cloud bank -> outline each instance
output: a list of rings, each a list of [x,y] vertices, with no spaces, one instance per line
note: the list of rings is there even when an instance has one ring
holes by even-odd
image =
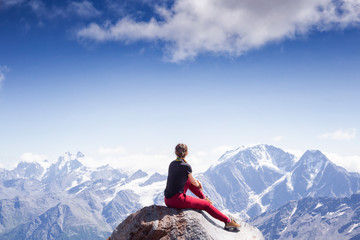
[[[86,165],[96,167],[109,164],[113,167],[121,169],[125,169],[131,172],[135,172],[136,170],[141,169],[149,173],[158,172],[162,174],[167,174],[169,163],[176,158],[173,149],[159,150],[151,148],[146,148],[139,152],[132,152],[122,146],[118,146],[111,148],[101,147],[93,154],[86,159]],[[227,151],[234,148],[231,146],[219,146],[212,149],[208,149],[204,151],[191,151],[187,159],[193,168],[195,174],[206,171],[211,165],[216,163],[221,156]]]
[[[48,159],[47,155],[41,154],[37,154],[28,152],[23,154],[22,154],[20,158],[22,161],[29,162],[41,162],[47,159]]]
[[[325,133],[321,135],[320,134],[320,139],[324,139],[341,140],[350,140],[355,138],[356,136],[356,129],[351,129],[343,130],[341,129],[331,133]]]
[[[296,1],[280,0],[271,1],[263,0],[203,0],[199,1],[187,0],[176,0],[170,8],[157,7],[153,18],[147,22],[140,22],[128,17],[123,18],[114,23],[105,22],[104,24],[92,23],[77,31],[77,37],[82,40],[94,40],[99,42],[112,41],[122,41],[127,42],[143,40],[150,41],[160,41],[165,42],[165,53],[170,61],[177,62],[193,58],[202,53],[226,54],[232,56],[238,56],[249,50],[258,48],[268,43],[294,38],[300,35],[304,35],[314,30],[323,31],[332,29],[358,25],[360,21],[360,4],[358,0],[300,0]]]
[[[274,143],[275,142],[279,142],[283,140],[285,138],[282,136],[277,136],[273,138]]]
[[[339,155],[335,153],[325,153],[325,154],[331,161],[340,166],[344,167],[347,171],[352,172],[359,172],[360,174],[360,156],[356,155],[345,156]]]

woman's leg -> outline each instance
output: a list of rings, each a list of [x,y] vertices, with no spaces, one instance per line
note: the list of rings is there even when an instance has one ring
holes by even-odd
[[[197,198],[190,196],[186,195],[185,200],[183,204],[184,208],[191,208],[196,209],[203,210],[207,212],[213,217],[225,223],[229,222],[229,218],[221,212],[206,200]]]
[[[184,193],[186,193],[188,189],[191,189],[189,190],[195,194],[195,195],[201,199],[205,199],[206,197],[200,189],[191,184],[190,180],[188,178],[187,182],[184,187]]]
[[[230,219],[225,215],[222,213],[206,200],[190,196],[180,193],[172,197],[173,198],[167,199],[165,197],[165,203],[168,207],[179,208],[190,208],[194,209],[203,210],[207,212],[213,217],[225,223],[229,222]]]

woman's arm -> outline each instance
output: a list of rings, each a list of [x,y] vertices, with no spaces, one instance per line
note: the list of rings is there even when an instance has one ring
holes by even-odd
[[[189,172],[188,177],[192,185],[194,185],[194,186],[199,188],[202,189],[202,187],[201,182],[193,177],[192,173],[190,173]]]

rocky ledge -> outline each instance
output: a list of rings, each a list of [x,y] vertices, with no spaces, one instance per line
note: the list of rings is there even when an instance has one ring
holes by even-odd
[[[112,240],[159,240],[157,239],[166,240],[172,239],[183,240],[194,240],[198,239],[205,240],[228,240],[250,240],[264,239],[262,233],[256,228],[244,222],[240,222],[241,226],[238,232],[230,232],[223,229],[224,225],[223,223],[213,218],[205,212],[191,209],[177,209],[153,205],[152,206],[146,207],[130,215],[121,223],[116,227],[109,239]]]

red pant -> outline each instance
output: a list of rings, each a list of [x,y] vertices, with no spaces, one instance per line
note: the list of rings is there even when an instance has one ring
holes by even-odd
[[[184,193],[178,193],[173,196],[174,197],[169,198],[165,198],[165,203],[168,207],[177,208],[190,208],[195,209],[204,210],[210,214],[213,217],[225,223],[230,221],[228,220],[230,220],[227,216],[222,213],[206,200],[204,200],[205,196],[200,189],[191,184],[192,183],[188,180],[184,188]],[[195,194],[198,198],[187,195],[186,194],[186,193],[188,189]]]

